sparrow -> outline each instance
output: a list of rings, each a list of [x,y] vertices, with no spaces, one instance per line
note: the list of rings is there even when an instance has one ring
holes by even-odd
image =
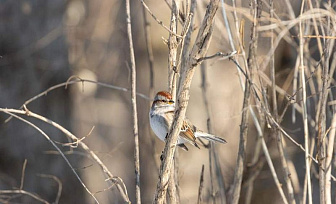
[[[164,91],[159,91],[155,96],[149,114],[150,125],[153,131],[158,138],[165,142],[167,136],[171,126],[173,122],[175,109],[175,103],[172,99],[172,95],[168,92]],[[224,139],[211,134],[205,132],[199,129],[195,126],[186,118],[185,118],[177,141],[177,145],[188,152],[188,149],[185,143],[189,143],[200,149],[199,144],[206,146],[200,138],[210,141],[222,143],[227,143]],[[201,141],[197,141],[198,138]]]

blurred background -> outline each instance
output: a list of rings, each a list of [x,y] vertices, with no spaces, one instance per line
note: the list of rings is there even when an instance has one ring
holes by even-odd
[[[73,75],[129,89],[131,87],[129,61],[129,53],[126,26],[125,1],[103,0],[88,1],[84,0],[2,0],[0,4],[0,107],[17,109],[28,99],[55,85],[65,82]],[[113,174],[119,177],[125,182],[131,201],[135,202],[134,149],[134,140],[132,124],[131,93],[87,83],[79,83],[56,89],[28,105],[28,109],[58,123],[72,132],[79,138],[86,137],[83,141],[95,152]],[[92,199],[51,144],[39,132],[15,118],[6,123],[7,115],[1,112],[0,141],[0,190],[20,188],[23,163],[27,159],[23,189],[36,194],[51,203],[56,199],[59,186],[55,179],[45,178],[40,174],[56,176],[62,184],[60,203],[94,203]],[[227,192],[232,184],[238,148],[243,95],[239,82],[237,69],[231,61],[214,59],[206,63],[207,83],[210,115],[213,133],[226,139],[228,143],[224,145],[216,144],[217,155]],[[24,117],[35,124],[48,134],[52,140],[56,141],[86,185],[95,195],[101,203],[122,203],[117,189],[107,190],[108,186],[99,166],[92,161],[82,149],[63,146],[62,143],[72,142],[54,127],[32,118]],[[155,192],[158,176],[158,166],[164,145],[150,130],[148,115],[151,101],[145,98],[137,97],[140,149],[141,190],[143,203],[151,203]],[[208,150],[190,147],[188,153],[179,149],[179,176],[181,203],[196,203],[197,199],[201,169],[205,164],[203,202],[210,202],[209,158]],[[153,98],[150,89],[150,72],[144,30],[143,9],[139,1],[131,1],[132,24],[137,73],[137,92]],[[168,89],[168,49],[165,41],[168,37],[168,32],[158,24],[147,14],[150,24],[150,31],[154,57],[154,92]],[[201,86],[201,69],[197,68],[192,84],[187,116],[200,129],[207,130],[207,119]],[[252,203],[282,203],[267,164],[256,177]],[[282,86],[295,65],[296,51],[283,41],[276,50],[277,85]],[[214,34],[208,55],[218,52],[231,53],[222,16],[218,11]],[[302,185],[304,178],[304,153],[289,143],[286,148],[291,165],[296,165],[297,175],[293,175]],[[169,26],[171,10],[165,1],[147,0],[147,5],[160,20]],[[250,38],[250,22],[243,13],[249,13],[248,2],[237,1],[240,7],[239,18],[246,18],[245,29],[246,49]],[[1,203],[33,203],[38,202],[28,196],[21,196],[0,195]],[[255,129],[251,126],[248,139],[247,168],[251,163],[257,137]],[[285,119],[284,124],[299,142],[303,142],[301,124],[299,118],[295,124]],[[261,35],[258,46],[258,54],[261,61],[271,47],[267,36]],[[281,175],[274,136],[270,136],[268,143],[278,173]],[[198,1],[195,25],[197,29],[205,11],[207,1]],[[275,13],[283,19],[288,19],[287,9],[282,2],[274,1]],[[298,1],[291,1],[292,6],[298,14]],[[229,22],[234,30],[232,15],[229,10]],[[241,203],[244,203],[244,184]],[[301,191],[297,190],[296,195],[301,196]],[[192,40],[198,34],[194,31]]]

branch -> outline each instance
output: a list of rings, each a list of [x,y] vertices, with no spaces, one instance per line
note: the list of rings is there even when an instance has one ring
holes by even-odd
[[[149,98],[152,99],[154,98],[154,59],[152,43],[151,39],[150,26],[151,26],[150,22],[147,17],[147,12],[145,7],[143,7],[144,27],[145,27],[144,32],[145,36],[147,53],[149,66]],[[152,131],[150,131],[150,126],[148,126],[149,133],[147,134],[149,138],[148,140],[150,141],[153,148],[151,148],[154,163],[157,170],[159,169],[159,162],[156,158],[155,150],[156,144],[155,138]],[[151,104],[152,103],[150,99],[149,104],[149,108]]]
[[[177,78],[178,74],[177,67],[178,45],[179,45],[177,37],[171,33],[169,34],[168,45],[168,90],[171,94],[174,102],[176,98],[177,82]],[[171,173],[169,181],[168,190],[168,194],[170,203],[175,204],[179,203],[179,194],[177,186],[178,180],[178,165],[174,165],[178,163],[178,153],[176,150],[175,155]],[[179,0],[172,0],[172,4],[170,24],[170,30],[177,34],[178,23],[179,9]]]
[[[72,166],[70,162],[67,158],[59,148],[50,138],[45,132],[38,127],[32,123],[12,113],[13,112],[18,113],[20,114],[20,111],[14,110],[4,109],[0,108],[0,111],[10,115],[17,119],[22,121],[25,123],[26,123],[31,126],[43,135],[52,145],[60,154],[66,162],[69,167],[70,167],[72,171],[85,189],[91,196],[95,201],[97,203],[99,203],[97,199],[94,195],[87,187],[76,172],[76,171]],[[21,113],[25,115],[26,111],[22,111]],[[22,190],[20,190],[16,192],[23,191],[19,193],[25,192]],[[27,191],[26,193],[28,193]]]
[[[105,165],[99,158],[92,150],[90,150],[88,146],[69,131],[57,123],[49,119],[37,114],[30,111],[26,109],[27,110],[6,109],[0,108],[0,111],[3,112],[7,113],[15,117],[19,117],[15,115],[12,113],[25,115],[38,119],[51,125],[63,132],[63,133],[74,141],[78,141],[78,145],[86,151],[91,157],[101,168],[103,172],[107,178],[107,180],[110,184],[111,185],[116,185],[118,190],[120,193],[124,201],[128,203],[130,202],[128,197],[127,190],[124,183],[123,184],[122,180],[115,176],[109,171]],[[26,121],[34,127],[39,128],[32,124],[28,121]],[[58,148],[55,143],[55,148],[57,149]],[[53,143],[52,139],[49,141]],[[61,152],[60,152],[62,156],[62,154],[65,155]]]
[[[58,186],[58,190],[55,201],[53,202],[56,204],[58,204],[61,196],[62,190],[62,183],[59,178],[53,175],[41,174],[39,174],[37,175],[43,178],[47,178],[52,179],[57,182]]]
[[[30,192],[23,190],[0,190],[0,194],[22,194],[27,195],[35,199],[36,200],[42,202],[40,203],[50,204],[49,202],[34,194]]]
[[[130,1],[126,0],[126,15],[127,31],[129,43],[130,56],[131,62],[131,99],[132,103],[133,123],[133,130],[135,147],[134,152],[135,175],[135,186],[136,196],[135,194],[137,204],[141,204],[140,178],[140,162],[139,143],[138,124],[136,98],[136,73],[135,60],[133,44],[132,35],[131,21],[130,8]]]
[[[166,26],[164,25],[162,21],[157,18],[145,3],[143,0],[140,0],[140,1],[143,6],[153,18],[156,22],[169,32],[169,33],[174,35],[175,36],[179,38],[183,37],[179,35],[175,32],[171,30]]]
[[[215,14],[218,8],[219,0],[211,0],[211,1],[207,8],[206,13],[194,45],[189,56],[188,65],[187,67],[182,67],[182,77],[180,81],[180,91],[179,96],[177,102],[177,108],[175,112],[174,121],[169,132],[166,144],[164,150],[162,163],[161,163],[159,179],[155,195],[154,203],[163,203],[165,198],[168,182],[173,161],[173,156],[175,152],[177,138],[181,128],[184,119],[189,98],[189,91],[191,83],[195,70],[195,66],[193,66],[199,58],[204,57],[209,45],[212,34],[213,27],[212,25],[214,20]]]
[[[198,193],[198,199],[197,204],[201,204],[202,202],[202,192],[204,185],[204,165],[203,163],[200,177],[200,181]]]
[[[300,68],[301,72],[300,73],[301,77],[302,95],[303,100],[302,101],[303,114],[302,115],[304,127],[304,133],[305,153],[305,164],[306,170],[307,182],[308,198],[309,204],[312,204],[312,190],[311,186],[310,169],[310,159],[308,155],[309,145],[309,138],[308,121],[307,116],[308,118],[307,107],[307,98],[305,72],[305,67],[303,61],[304,60],[303,55],[304,39],[302,38],[303,34],[302,21],[300,21],[299,23],[300,43],[299,41],[300,49]],[[301,11],[300,15],[302,15],[304,7],[304,1],[302,1]]]
[[[325,191],[326,195],[326,203],[332,203],[331,198],[332,193],[331,182],[331,177],[332,163],[334,147],[335,136],[336,128],[336,114],[334,114],[332,122],[330,129],[328,145],[326,157],[325,161],[326,173]]]
[[[233,57],[237,52],[238,51],[234,51],[230,53],[226,53],[218,52],[213,55],[209,56],[206,56],[198,59],[197,62],[198,63],[199,63],[205,60],[211,59],[217,57],[221,57],[219,58],[225,59]]]
[[[239,200],[240,196],[241,186],[242,181],[245,158],[248,129],[248,117],[249,115],[247,109],[250,104],[251,84],[252,76],[255,63],[253,59],[256,53],[257,45],[257,32],[256,30],[258,22],[258,18],[259,8],[257,0],[251,0],[251,9],[254,17],[253,19],[251,31],[251,41],[249,49],[249,55],[247,61],[247,66],[250,72],[249,81],[246,77],[245,84],[243,106],[242,110],[243,110],[241,121],[240,130],[240,136],[239,147],[236,166],[236,172],[234,176],[233,189],[230,201],[230,203],[237,204]],[[244,76],[247,77],[247,75]]]

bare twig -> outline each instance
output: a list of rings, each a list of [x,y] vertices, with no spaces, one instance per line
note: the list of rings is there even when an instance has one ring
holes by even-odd
[[[72,166],[70,162],[67,158],[59,148],[50,138],[47,134],[38,127],[32,123],[12,113],[12,112],[16,113],[20,113],[20,111],[15,111],[7,109],[4,109],[0,108],[0,111],[10,115],[17,119],[22,121],[25,123],[26,123],[31,126],[43,135],[52,145],[60,154],[66,162],[67,164],[71,169],[74,174],[80,182],[84,188],[91,196],[95,201],[97,203],[99,203],[96,197],[94,196],[81,179],[75,170]],[[23,114],[25,114],[25,110],[24,113],[21,112],[22,115]],[[21,191],[23,190],[20,190],[17,192]]]
[[[177,82],[178,72],[177,67],[178,61],[177,63],[178,57],[178,45],[179,45],[177,37],[171,33],[169,33],[168,46],[168,90],[171,94],[174,102],[176,98]],[[169,181],[168,192],[169,199],[172,204],[176,204],[179,203],[179,195],[177,186],[178,180],[178,165],[174,165],[178,163],[178,155],[176,150],[174,158],[174,162],[172,166],[172,169]],[[170,23],[170,30],[177,34],[178,23],[179,9],[179,0],[172,0],[171,16]]]
[[[33,193],[23,190],[0,190],[0,194],[20,194],[27,195],[42,203],[49,204],[50,204],[49,202],[43,199],[37,195],[33,194]]]
[[[257,168],[251,168],[253,172],[251,176],[248,176],[247,181],[245,181],[245,182],[247,186],[245,198],[245,204],[250,204],[252,199],[254,184],[254,182],[259,175],[261,171],[264,166],[266,160],[264,158],[263,160],[260,153],[261,147],[261,137],[258,137],[258,139],[256,142],[256,144],[254,149],[253,156],[251,163],[248,167],[253,167],[257,166]],[[249,171],[249,169],[246,170]],[[244,183],[243,186],[245,186]]]
[[[62,181],[61,183],[60,179],[53,175],[41,174],[39,174],[37,175],[43,178],[47,178],[52,179],[57,182],[58,186],[58,189],[55,201],[53,202],[56,204],[58,204],[61,196],[62,190]]]
[[[278,189],[282,199],[283,203],[285,203],[287,204],[288,202],[284,193],[282,189],[282,186],[278,178],[273,164],[265,142],[264,138],[262,138],[262,145],[266,159],[267,161],[272,174],[272,176],[276,184],[277,188]]]
[[[179,35],[175,32],[171,30],[166,26],[164,25],[162,21],[157,18],[149,8],[143,0],[140,0],[140,1],[143,6],[153,18],[156,22],[169,32],[169,33],[174,35],[179,38],[181,38],[183,37]]]
[[[330,204],[332,203],[331,196],[332,189],[331,188],[331,178],[332,162],[334,147],[335,136],[336,128],[336,114],[334,114],[332,122],[330,129],[329,138],[327,149],[326,160],[325,158],[326,176],[325,190],[326,194],[326,203]]]
[[[180,198],[178,174],[179,170],[178,161],[179,163],[178,156],[178,148],[176,152],[175,150],[174,161],[172,167],[172,169],[169,181],[168,188],[169,203],[173,204],[177,204],[180,203]]]
[[[232,36],[229,22],[227,16],[225,6],[224,0],[221,0],[222,8],[222,14],[225,24],[225,26],[228,32],[227,31],[228,35],[229,41],[232,51],[232,52],[236,52],[233,39]]]
[[[245,155],[247,138],[248,130],[248,115],[249,117],[248,111],[243,111],[241,120],[240,131],[240,136],[239,147],[236,166],[236,171],[234,175],[234,178],[230,203],[237,204],[239,200],[240,196],[241,186],[243,174],[244,165],[245,161]],[[249,54],[247,62],[247,66],[250,70],[250,74],[249,78],[246,78],[245,83],[243,106],[242,110],[247,110],[247,108],[250,104],[251,84],[250,80],[254,79],[253,78],[253,68],[256,62],[253,62],[253,57],[255,54],[257,46],[256,47],[257,39],[257,34],[256,29],[258,21],[257,19],[258,15],[258,10],[260,9],[258,6],[257,0],[251,0],[251,10],[253,14],[252,30],[250,47],[249,48]]]
[[[26,109],[27,110],[6,109],[0,108],[0,111],[3,112],[10,114],[17,117],[19,116],[13,115],[13,113],[18,114],[27,115],[31,117],[36,118],[53,126],[63,132],[64,134],[70,138],[75,141],[79,141],[79,146],[85,150],[91,157],[101,168],[104,174],[107,178],[107,180],[110,184],[111,185],[115,185],[116,183],[117,188],[121,195],[121,196],[125,202],[129,203],[130,202],[128,197],[127,190],[125,186],[125,185],[120,178],[113,176],[113,174],[109,171],[105,165],[93,151],[89,149],[89,148],[85,143],[81,141],[74,135],[69,131],[57,123],[53,121]]]
[[[154,98],[154,59],[152,43],[151,39],[150,26],[151,25],[149,20],[148,20],[145,7],[143,7],[144,26],[146,45],[148,59],[149,65],[149,97],[150,99]],[[152,149],[152,154],[154,163],[158,171],[160,165],[157,159],[156,158],[155,150],[156,144],[153,133],[149,129],[149,133],[148,135],[152,145],[151,151]],[[151,101],[149,101],[149,105],[151,105]]]
[[[308,198],[309,204],[312,204],[311,180],[310,177],[310,167],[309,162],[310,164],[310,159],[308,155],[309,145],[309,138],[307,114],[307,103],[306,105],[307,98],[306,94],[308,93],[306,91],[305,74],[304,70],[305,68],[303,60],[303,49],[304,41],[302,37],[300,36],[303,36],[302,26],[302,22],[301,20],[299,24],[300,42],[300,67],[301,73],[300,71],[301,77],[301,81],[303,100],[302,99],[303,115],[304,130],[305,146],[305,160],[306,168],[307,182]],[[302,3],[301,12],[301,16],[303,11],[304,5],[304,0]]]
[[[207,130],[210,134],[211,133],[212,127],[210,117],[210,113],[207,94],[206,66],[206,62],[203,62],[201,65],[201,71],[202,85],[201,83],[202,90],[202,94],[207,116]],[[210,141],[209,146],[208,154],[209,156],[209,161],[210,181],[210,194],[212,201],[213,204],[216,202],[215,191],[215,180],[213,168],[213,152],[212,154],[214,147],[213,145]],[[198,202],[201,202],[201,198],[199,194],[199,198]]]
[[[210,59],[217,57],[220,57],[224,59],[227,59],[231,57],[237,53],[237,51],[233,51],[232,53],[226,53],[218,52],[213,55],[209,56],[204,56],[206,57],[199,58],[197,62],[199,63],[199,62]]]
[[[243,106],[243,110],[240,128],[240,138],[238,154],[237,160],[236,169],[234,177],[233,190],[231,196],[230,202],[236,204],[238,203],[240,195],[241,185],[243,173],[244,164],[245,158],[246,144],[248,129],[248,123],[247,125],[248,119],[248,111],[246,111],[249,104],[250,94],[250,84],[246,78],[244,97]]]
[[[181,55],[180,56],[180,61],[179,66],[183,68],[188,66],[188,59],[190,59],[186,56],[189,56],[189,47],[191,39],[191,36],[194,28],[193,21],[194,23],[195,14],[195,10],[197,5],[197,1],[195,0],[191,0],[190,10],[190,14],[191,16],[188,29],[185,34],[185,38],[183,38]],[[179,91],[181,87],[178,87],[178,89]]]
[[[216,174],[218,185],[220,196],[220,200],[222,204],[226,204],[228,201],[227,202],[226,188],[224,184],[224,178],[222,173],[222,169],[220,165],[220,160],[218,156],[218,153],[216,149],[215,145],[211,145],[213,146],[213,155],[216,173]]]
[[[168,90],[171,94],[173,98],[174,101],[176,97],[176,92],[177,86],[176,88],[177,72],[176,73],[177,65],[177,50],[178,46],[177,37],[173,35],[172,36],[172,33],[169,34],[168,45],[169,52],[168,59]],[[172,3],[171,19],[170,24],[170,29],[175,33],[177,32],[178,18],[179,5],[179,1],[177,0],[173,0]]]
[[[282,140],[282,136],[280,130],[274,126],[273,127],[272,129],[277,139],[277,145],[279,153],[283,175],[284,181],[286,185],[289,198],[288,201],[286,199],[284,194],[280,190],[280,193],[282,197],[284,202],[295,203],[294,195],[293,190],[292,184],[290,179],[286,155],[284,149],[284,145]],[[271,86],[272,90],[272,110],[274,117],[274,118],[278,123],[279,119],[278,108],[276,92],[275,73],[275,66],[274,53],[270,58],[270,77],[272,84]],[[273,4],[273,0],[269,0],[270,6],[270,18],[272,19],[274,15]],[[271,30],[271,43],[270,41],[271,46],[270,49],[273,50],[274,48],[274,41],[273,30]],[[276,178],[277,187],[280,183]],[[275,170],[273,169],[271,168],[271,170]]]
[[[151,25],[149,20],[148,20],[145,7],[143,7],[144,26],[144,28],[146,44],[147,53],[149,65],[149,72],[150,74],[149,79],[150,77],[149,83],[150,81],[149,88],[149,97],[151,100],[154,96],[154,59],[152,43],[151,38],[150,25]]]
[[[200,182],[198,191],[198,195],[197,204],[201,204],[202,202],[202,192],[204,184],[204,165],[203,163],[200,177]]]
[[[132,119],[133,117],[133,130],[135,147],[134,152],[135,176],[135,180],[136,202],[137,204],[141,204],[140,178],[140,166],[139,139],[137,111],[136,96],[136,73],[135,60],[133,44],[132,33],[131,21],[130,8],[130,1],[126,0],[126,15],[127,31],[129,43],[129,47],[131,64],[131,84],[132,82],[131,88],[132,114],[133,114]]]
[[[27,159],[25,159],[23,164],[21,176],[20,188],[18,189],[22,190],[23,188],[24,183],[25,171],[27,163]]]
[[[283,203],[288,203],[288,202],[282,188],[282,186],[279,180],[274,167],[270,154],[265,141],[262,129],[259,122],[256,118],[257,117],[253,116],[254,112],[251,112],[252,117],[255,125],[257,129],[259,138],[258,143],[260,144],[261,142],[261,146],[263,150],[266,160],[268,164],[273,178],[277,188],[281,196]],[[264,162],[263,161],[260,165],[259,171],[254,171],[258,174],[253,177],[252,178],[250,183],[255,180],[256,177],[259,173],[260,172]],[[249,203],[251,199],[251,193],[250,193],[247,198],[247,202]],[[254,157],[258,158],[258,154]],[[262,118],[264,115],[265,114],[262,114]],[[257,152],[255,153],[260,153],[256,150]],[[256,163],[257,163],[256,159],[255,162]],[[263,121],[262,121],[263,123],[265,122]],[[255,147],[258,148],[258,147],[259,146]]]
[[[227,200],[224,183],[222,175],[221,168],[219,164],[219,160],[217,156],[217,151],[213,143],[209,141],[209,148],[208,152],[209,156],[209,164],[210,176],[211,190],[210,188],[212,202],[215,203],[216,199],[215,184],[215,180],[219,181],[218,182],[221,202],[222,204],[226,204]],[[209,101],[207,95],[207,77],[206,73],[207,69],[206,64],[204,61],[201,65],[201,75],[202,81],[201,85],[202,89],[202,93],[204,104],[206,109],[207,121],[207,131],[212,134],[212,126],[211,122],[210,115]],[[215,168],[214,170],[213,168],[213,164]]]
[[[172,128],[169,132],[163,155],[163,160],[161,164],[160,171],[159,179],[155,196],[154,203],[163,203],[165,197],[172,164],[175,151],[177,138],[181,128],[184,119],[189,98],[189,91],[193,75],[194,75],[195,69],[194,65],[200,57],[204,57],[209,45],[212,34],[213,27],[212,25],[214,20],[215,14],[218,8],[219,0],[211,0],[207,8],[206,13],[204,19],[202,23],[194,45],[189,56],[188,65],[187,67],[182,67],[182,74],[180,82],[180,86],[179,96],[177,102],[177,109],[175,112],[174,121],[172,125]]]
[[[80,77],[76,76],[72,76],[66,81],[68,82],[61,83],[53,86],[40,93],[24,102],[24,104],[19,108],[21,109],[25,106],[26,106],[32,102],[43,96],[47,95],[49,92],[54,90],[58,88],[65,87],[66,89],[68,85],[76,84],[78,83],[82,83],[84,89],[84,83],[91,83],[96,84],[100,86],[117,90],[125,92],[129,92],[130,90],[126,88],[116,86],[100,82],[96,81],[89,80],[85,79],[81,79]],[[151,101],[151,99],[147,96],[143,94],[139,93],[137,93],[137,95],[149,101]],[[9,121],[12,117],[10,116],[9,118],[5,120],[5,123],[9,122]],[[77,78],[74,80],[72,79]]]

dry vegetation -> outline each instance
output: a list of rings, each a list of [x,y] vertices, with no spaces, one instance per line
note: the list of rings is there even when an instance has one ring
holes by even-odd
[[[336,105],[334,97],[336,58],[335,54],[336,2],[311,0],[295,1],[252,0],[248,2],[220,0],[112,1],[105,0],[91,1],[73,0],[66,2],[42,3],[36,0],[21,2],[17,11],[14,3],[6,0],[2,8],[12,12],[2,14],[7,20],[2,41],[0,64],[2,70],[0,88],[3,92],[0,103],[1,120],[0,163],[0,203],[7,203],[151,203],[328,203],[336,203],[335,171],[336,163],[335,157]],[[148,111],[155,91],[169,90],[177,103],[174,122],[164,145],[149,130]],[[208,144],[208,149],[189,148],[188,152],[174,147],[185,115],[198,126],[227,140],[228,144]]]

